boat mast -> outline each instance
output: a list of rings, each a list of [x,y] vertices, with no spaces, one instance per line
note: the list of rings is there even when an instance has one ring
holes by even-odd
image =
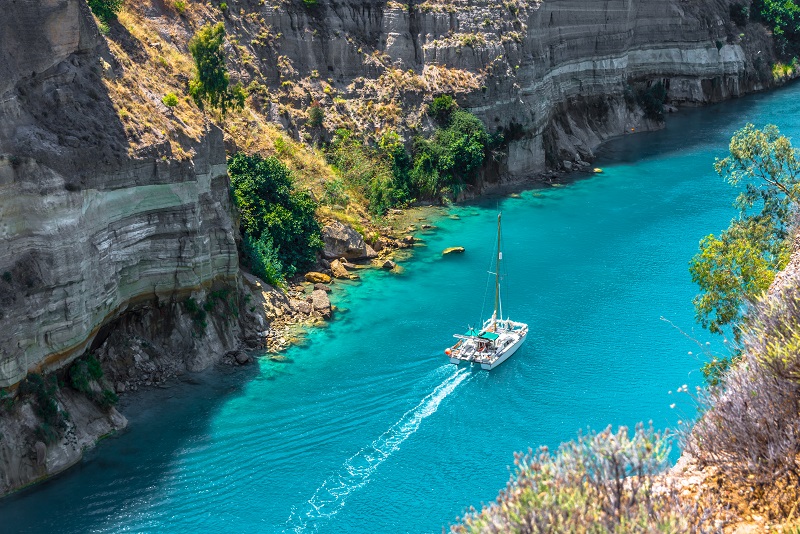
[[[502,319],[502,312],[500,308],[500,271],[502,258],[501,243],[501,213],[498,214],[497,255],[495,278],[495,298],[493,318],[493,329],[496,330],[498,311]]]

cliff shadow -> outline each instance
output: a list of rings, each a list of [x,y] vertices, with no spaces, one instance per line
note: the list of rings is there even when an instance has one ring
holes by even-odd
[[[153,388],[136,392],[123,398],[120,409],[129,419],[129,429],[98,444],[96,448],[86,453],[83,460],[63,474],[0,500],[0,515],[8,532],[22,532],[26,533],[112,531],[122,528],[117,522],[139,516],[161,500],[176,476],[176,466],[188,451],[206,446],[212,441],[211,427],[226,403],[242,394],[248,383],[262,373],[257,363],[244,368],[231,368],[220,365],[203,372],[184,375],[166,388]]]

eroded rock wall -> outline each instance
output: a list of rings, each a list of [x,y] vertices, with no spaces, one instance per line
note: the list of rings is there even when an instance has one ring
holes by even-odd
[[[424,131],[434,126],[424,114],[424,103],[437,93],[455,93],[460,104],[479,115],[491,130],[504,130],[510,141],[508,158],[498,174],[518,178],[561,164],[561,160],[588,156],[602,140],[636,129],[658,127],[658,122],[646,119],[632,92],[660,81],[666,86],[668,100],[674,104],[694,105],[726,99],[771,86],[772,43],[764,28],[754,22],[738,27],[730,19],[731,0],[609,0],[601,2],[590,0],[470,0],[440,1],[322,0],[312,9],[298,2],[254,7],[272,39],[253,48],[263,78],[279,90],[279,82],[310,80],[303,88],[347,125],[369,132],[405,126]],[[344,101],[334,99],[336,92],[315,93],[324,79],[344,97]],[[242,34],[253,26],[243,21]]]
[[[31,370],[55,370],[103,339],[95,336],[125,313],[142,306],[173,308],[193,294],[202,302],[212,285],[236,286],[238,264],[221,131],[210,126],[200,139],[185,139],[187,158],[174,158],[167,143],[132,151],[114,105],[104,90],[103,77],[113,75],[104,57],[112,61],[84,2],[77,0],[16,3],[0,21],[0,73],[0,223],[0,386],[14,385]],[[231,349],[236,337],[229,332],[211,339],[170,347],[186,351],[190,357]]]

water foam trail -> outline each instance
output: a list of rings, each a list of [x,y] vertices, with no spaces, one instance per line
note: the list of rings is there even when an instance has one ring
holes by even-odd
[[[304,505],[302,510],[293,509],[286,523],[287,529],[297,533],[304,532],[309,526],[309,522],[328,519],[336,515],[344,505],[349,495],[367,484],[372,473],[393,453],[398,450],[401,444],[418,429],[424,419],[436,412],[441,402],[454,391],[456,387],[471,375],[468,369],[462,368],[457,370],[443,381],[414,408],[405,413],[397,422],[368,446],[362,449],[347,460],[337,472],[327,478]],[[319,524],[310,525],[315,531]]]

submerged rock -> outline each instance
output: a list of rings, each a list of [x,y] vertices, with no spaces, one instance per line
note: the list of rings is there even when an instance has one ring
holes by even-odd
[[[442,253],[443,255],[447,255],[455,253],[464,253],[466,248],[458,246],[456,247],[451,247],[444,249]]]

